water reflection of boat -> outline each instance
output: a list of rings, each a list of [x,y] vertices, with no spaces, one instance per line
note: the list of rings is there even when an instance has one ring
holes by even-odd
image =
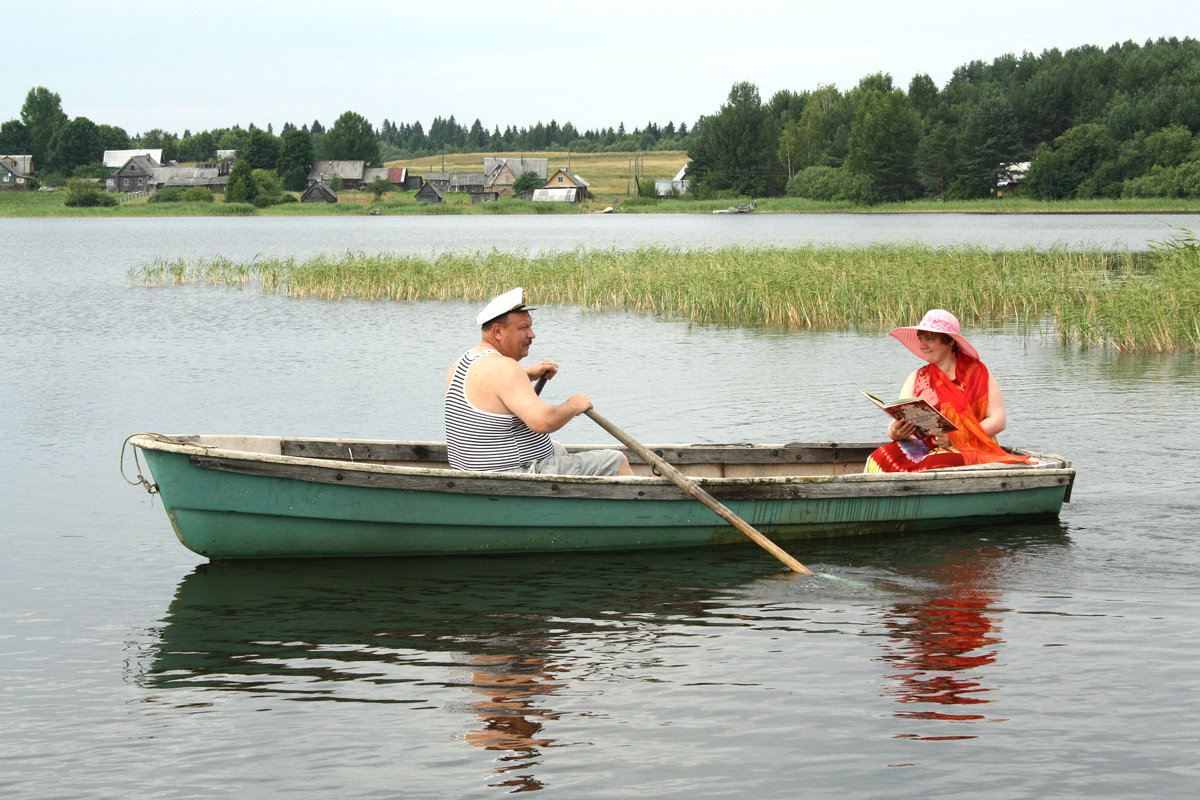
[[[225,561],[200,564],[181,581],[153,647],[153,657],[139,680],[156,688],[209,688],[262,691],[282,686],[281,679],[309,681],[286,690],[320,696],[331,687],[362,689],[387,678],[357,673],[363,662],[376,663],[379,670],[406,663],[478,670],[490,659],[552,658],[557,638],[606,630],[625,613],[644,620],[648,608],[669,616],[695,614],[712,594],[763,574],[752,548],[743,559],[716,558],[707,551],[619,555],[587,560],[587,569],[573,556],[532,555],[513,560],[476,557],[412,559],[314,559],[302,561]],[[339,699],[372,701],[370,691]]]
[[[901,704],[896,717],[913,720],[938,648],[941,625],[927,621],[945,601],[968,592],[989,592],[998,572],[1018,566],[1033,584],[1060,570],[1070,544],[1062,526],[1051,522],[898,537],[869,537],[854,547],[840,539],[818,543],[820,561],[878,585],[865,594],[855,583],[794,581],[765,566],[753,545],[720,552],[703,549],[591,556],[533,554],[517,558],[339,559],[205,562],[182,579],[169,608],[134,660],[135,682],[146,690],[147,703],[196,708],[227,702],[233,692],[252,699],[255,708],[298,702],[397,704],[428,737],[453,738],[481,759],[479,768],[496,787],[535,789],[547,780],[547,750],[577,743],[583,719],[559,720],[605,712],[606,681],[659,683],[667,677],[647,666],[670,652],[668,672],[678,672],[682,653],[692,668],[707,663],[702,644],[726,630],[805,638],[833,592],[880,620],[866,629],[874,642],[886,633],[880,678],[892,684],[883,694]],[[998,686],[993,663],[965,662],[950,677],[988,687]],[[926,735],[951,723],[924,717],[914,731]],[[974,608],[992,625],[983,638],[998,638],[991,608]],[[859,701],[869,703],[878,689],[869,684]],[[822,603],[796,602],[815,590]],[[983,696],[966,688],[948,698]],[[929,708],[952,715],[953,703]],[[860,635],[864,626],[855,623],[848,635]]]
[[[444,444],[419,442],[214,436],[166,437],[142,434],[129,439],[146,457],[176,534],[188,548],[211,559],[633,550],[739,543],[743,537],[666,478],[652,476],[647,465],[637,464],[638,476],[623,478],[464,472],[447,468]],[[1056,456],[1038,456],[1035,465],[986,465],[912,473],[863,474],[862,467],[874,444],[824,444],[772,445],[667,445],[656,447],[662,456],[765,535],[781,540],[934,529],[983,520],[995,521],[1058,515],[1076,474],[1069,461]]]
[[[718,558],[704,550],[591,558],[533,555],[518,560],[474,557],[366,560],[234,561],[203,563],[182,580],[159,629],[153,631],[134,680],[158,702],[200,707],[231,692],[283,702],[386,703],[451,712],[447,723],[460,740],[489,756],[485,767],[499,786],[517,790],[539,788],[537,767],[545,749],[559,745],[551,723],[560,718],[553,699],[579,678],[578,641],[619,632],[622,637],[652,636],[654,619],[670,620],[672,631],[691,620],[701,627],[706,603],[714,594],[762,576],[762,563],[750,547],[744,558]],[[603,669],[604,659],[592,653],[585,668],[590,676]]]

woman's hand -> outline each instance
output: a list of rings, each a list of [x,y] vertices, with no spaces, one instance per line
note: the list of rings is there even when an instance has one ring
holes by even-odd
[[[904,421],[893,419],[888,428],[888,434],[891,439],[895,440],[899,440],[911,438],[915,435],[916,429],[915,424],[910,421]]]

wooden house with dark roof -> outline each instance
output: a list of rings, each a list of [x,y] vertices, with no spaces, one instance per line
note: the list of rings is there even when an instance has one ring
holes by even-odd
[[[330,183],[336,174],[341,180],[343,188],[348,189],[360,190],[364,188],[367,181],[363,178],[367,168],[364,160],[321,160],[315,162],[308,176],[308,182]]]
[[[300,202],[318,202],[337,203],[338,199],[337,194],[327,185],[320,182],[316,182],[309,185],[300,196]]]
[[[0,190],[28,190],[32,179],[31,175],[32,155],[6,155],[0,157]]]
[[[152,157],[148,155],[136,155],[131,157],[112,175],[106,179],[106,190],[123,193],[151,192],[156,188],[155,171],[162,166]]]
[[[439,203],[444,201],[442,192],[435,186],[433,182],[426,182],[417,192],[415,196],[416,201],[428,203]]]
[[[223,175],[219,166],[193,166],[189,167],[177,166],[162,166],[152,170],[152,177],[148,191],[153,192],[168,186],[176,186],[188,188],[197,187],[206,188],[214,192],[222,192],[226,190],[229,178],[227,170]]]
[[[517,178],[507,163],[498,163],[485,175],[484,191],[493,191],[500,195],[513,196],[513,185]]]
[[[450,179],[449,190],[453,192],[470,193],[484,192],[485,186],[485,182],[486,176],[484,172],[459,172],[450,174]]]

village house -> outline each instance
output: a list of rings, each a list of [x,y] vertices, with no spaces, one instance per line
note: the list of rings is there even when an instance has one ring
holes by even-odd
[[[321,160],[315,162],[308,176],[308,183],[330,183],[335,175],[341,179],[342,188],[349,190],[362,190],[370,178],[364,178],[364,174],[367,170],[365,160]]]
[[[559,169],[549,178],[543,188],[534,191],[531,199],[536,202],[567,202],[578,203],[590,196],[589,191],[590,184],[582,178],[564,169]]]
[[[416,201],[428,203],[439,203],[443,202],[443,193],[431,182],[426,182],[417,192],[415,196]]]
[[[472,193],[484,191],[486,176],[484,172],[459,172],[451,174],[449,188],[451,192]]]
[[[335,192],[325,184],[320,182],[310,183],[300,197],[300,202],[317,202],[338,203],[338,198]]]
[[[155,182],[155,170],[162,166],[153,156],[145,154],[137,154],[128,158],[122,166],[112,175],[105,179],[106,190],[113,192],[127,193],[150,192]]]
[[[32,155],[5,155],[0,157],[0,190],[11,190],[30,189],[32,167]]]
[[[690,182],[684,177],[687,169],[686,163],[671,180],[666,180],[660,179],[655,181],[655,189],[656,195],[660,198],[672,195],[678,195],[687,192],[690,186]]]
[[[105,179],[105,187],[107,191],[121,193],[141,193],[150,194],[169,186],[206,188],[214,192],[224,192],[228,182],[228,169],[220,165],[196,166],[186,167],[173,164],[166,166],[159,164],[155,158],[147,154],[139,154],[131,157],[112,175]]]
[[[219,165],[210,165],[184,166],[173,165],[158,167],[152,171],[149,192],[153,193],[165,187],[174,186],[189,188],[195,187],[206,188],[214,192],[225,192],[229,178],[229,170]]]
[[[517,177],[507,163],[499,163],[486,173],[484,187],[486,191],[493,191],[500,195],[513,196],[514,192],[513,187]]]

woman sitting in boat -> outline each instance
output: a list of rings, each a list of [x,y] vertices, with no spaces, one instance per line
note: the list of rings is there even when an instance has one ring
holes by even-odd
[[[912,472],[935,468],[991,463],[1027,463],[1029,458],[1008,453],[994,439],[1006,426],[1005,406],[998,383],[981,361],[975,348],[961,335],[959,322],[953,314],[943,309],[932,309],[916,325],[896,328],[889,333],[919,358],[929,363],[910,374],[901,389],[900,397],[924,398],[958,429],[934,436],[918,437],[913,422],[893,419],[888,428],[888,435],[893,441],[875,450],[867,460],[866,472]]]

